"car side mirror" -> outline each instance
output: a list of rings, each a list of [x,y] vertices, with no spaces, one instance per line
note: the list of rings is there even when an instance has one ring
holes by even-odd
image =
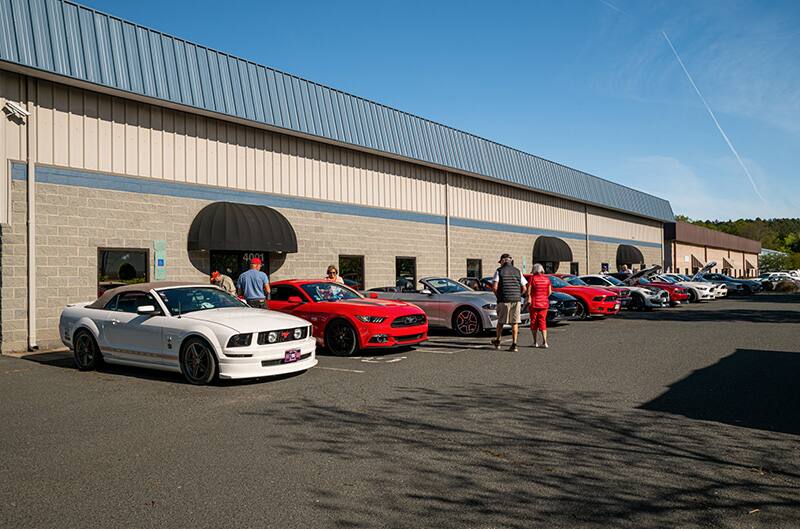
[[[291,304],[302,304],[303,302],[302,298],[298,296],[292,296],[288,297],[287,302]]]
[[[372,299],[378,299],[379,296],[378,295],[376,292],[369,292],[368,295],[369,298]]]
[[[423,289],[421,292],[422,294],[429,295],[429,296],[432,295],[432,291],[428,289]]]
[[[140,315],[151,315],[155,314],[159,311],[158,310],[155,306],[151,305],[144,305],[137,307],[137,313]]]

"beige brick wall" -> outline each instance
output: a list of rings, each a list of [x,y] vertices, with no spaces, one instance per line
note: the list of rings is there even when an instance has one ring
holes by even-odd
[[[57,324],[61,309],[68,303],[91,300],[96,297],[97,249],[101,247],[146,248],[151,250],[151,278],[153,273],[152,252],[154,240],[165,240],[167,244],[167,271],[169,280],[206,280],[207,258],[203,253],[186,251],[188,230],[195,215],[208,201],[38,183],[36,196],[37,276],[37,341],[40,348],[58,346]],[[339,254],[365,255],[365,279],[367,288],[395,284],[395,256],[417,256],[418,276],[443,274],[445,269],[445,233],[442,225],[283,209],[279,209],[293,225],[298,238],[298,254],[289,254],[272,276],[274,280],[296,277],[322,277],[328,264],[337,262]],[[2,352],[21,351],[27,347],[27,286],[25,221],[26,209],[26,182],[14,181],[13,186],[14,216],[12,224],[2,228]]]
[[[589,267],[587,273],[599,273],[603,263],[608,263],[610,271],[613,272],[617,271],[616,260],[617,251],[619,244],[603,242],[589,240]],[[654,247],[641,245],[636,247],[642,252],[646,265],[658,264],[663,266],[663,262],[662,249]]]

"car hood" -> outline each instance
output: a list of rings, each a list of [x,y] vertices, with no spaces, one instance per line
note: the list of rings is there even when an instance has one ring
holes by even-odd
[[[579,286],[569,285],[571,286],[554,288],[554,291],[565,293],[576,297],[591,296],[617,296],[617,293],[600,287],[592,286]]]
[[[643,277],[646,278],[657,273],[661,269],[661,265],[657,265],[637,271],[626,278],[621,281],[627,286],[633,286],[637,284],[639,279]]]
[[[576,299],[575,297],[564,292],[552,291],[549,297],[550,301],[571,301]]]
[[[319,302],[326,304],[331,307],[337,307],[341,310],[353,309],[358,310],[368,310],[371,315],[394,314],[398,308],[406,308],[413,307],[405,301],[375,298],[363,298],[361,299],[355,299],[334,301],[327,301]]]
[[[283,329],[311,325],[306,320],[284,313],[267,310],[245,307],[232,307],[199,311],[188,313],[180,316],[184,319],[216,324],[225,326],[239,333],[254,332]]]

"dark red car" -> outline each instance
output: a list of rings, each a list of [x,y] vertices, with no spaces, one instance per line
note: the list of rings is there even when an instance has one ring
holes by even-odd
[[[639,284],[657,287],[668,292],[670,304],[672,306],[680,305],[682,303],[688,302],[689,297],[689,293],[687,289],[678,285],[661,281],[653,281],[643,278],[639,278],[638,282]]]
[[[319,345],[326,347],[333,355],[348,356],[362,349],[380,349],[417,344],[427,340],[428,322],[425,313],[414,305],[399,301],[367,298],[347,286],[324,280],[283,280],[271,284],[270,309],[287,313],[306,319],[313,324],[313,333]]]
[[[615,293],[620,303],[621,308],[624,308],[629,305],[632,299],[632,295],[629,287],[613,286],[604,287],[601,288]],[[590,286],[577,276],[572,274],[554,274],[574,286]]]
[[[578,305],[576,315],[579,319],[584,320],[591,316],[604,316],[617,314],[620,310],[621,306],[616,294],[612,291],[601,288],[590,286],[574,286],[557,276],[547,274],[554,291],[565,293],[575,297],[578,301]],[[534,276],[527,274],[525,276],[529,283]]]

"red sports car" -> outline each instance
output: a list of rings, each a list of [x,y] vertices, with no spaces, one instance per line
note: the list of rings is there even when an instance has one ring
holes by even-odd
[[[622,309],[629,305],[632,299],[631,291],[628,287],[614,286],[610,286],[606,287],[604,286],[600,288],[616,293],[619,303]],[[567,281],[570,285],[577,286],[593,286],[589,285],[577,276],[572,274],[554,274],[558,277]]]
[[[639,284],[657,287],[668,292],[669,296],[670,305],[675,306],[688,301],[689,297],[689,293],[687,289],[678,285],[661,281],[652,281],[641,277],[638,282]]]
[[[573,286],[557,276],[547,274],[554,291],[565,293],[577,298],[578,303],[576,315],[579,319],[584,320],[591,316],[604,316],[617,314],[620,310],[620,303],[615,292],[606,289],[589,286]],[[533,276],[526,274],[525,276],[529,283]]]
[[[427,339],[428,323],[425,313],[414,305],[400,301],[366,298],[347,286],[324,280],[283,280],[271,284],[270,309],[288,313],[305,319],[312,323],[314,335],[320,345],[325,347],[333,354],[340,356],[349,356],[362,349],[385,348],[418,344]]]

